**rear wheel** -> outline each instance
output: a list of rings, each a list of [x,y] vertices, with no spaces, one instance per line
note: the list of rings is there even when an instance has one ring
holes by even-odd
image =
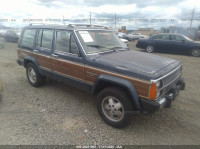
[[[133,110],[132,103],[131,103],[129,98],[125,92],[119,88],[109,87],[100,92],[97,98],[97,105],[98,111],[103,120],[109,125],[113,127],[120,128],[122,128],[128,125],[130,121],[130,112]]]
[[[146,52],[151,53],[153,53],[155,50],[153,46],[152,45],[148,45],[146,48]]]
[[[191,55],[197,57],[199,57],[200,55],[200,48],[195,48],[191,51]]]
[[[38,87],[44,84],[45,80],[45,77],[41,76],[38,70],[34,64],[32,63],[28,63],[27,67],[26,68],[26,72],[28,80],[31,85],[35,87]]]

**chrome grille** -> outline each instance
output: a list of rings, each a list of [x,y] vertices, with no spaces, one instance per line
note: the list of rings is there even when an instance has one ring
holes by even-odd
[[[172,86],[174,86],[177,82],[179,79],[181,75],[181,67],[175,71],[171,74],[167,76],[162,79],[163,86],[161,90],[162,90],[162,94],[170,90]]]
[[[163,86],[164,86],[170,83],[171,82],[180,75],[181,71],[181,67],[174,72],[168,76],[162,79]]]

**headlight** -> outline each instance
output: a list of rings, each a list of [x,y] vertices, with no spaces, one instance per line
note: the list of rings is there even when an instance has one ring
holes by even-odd
[[[156,98],[160,96],[160,91],[157,91]]]

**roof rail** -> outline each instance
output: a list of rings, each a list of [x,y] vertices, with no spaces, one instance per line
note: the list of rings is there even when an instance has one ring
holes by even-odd
[[[43,23],[29,23],[29,26],[36,25],[61,25],[59,24],[55,24]]]
[[[29,26],[36,25],[45,25],[45,23],[29,23]]]
[[[97,27],[101,28],[108,29],[108,28],[104,26],[97,25],[83,24],[70,24],[67,26],[72,27],[77,27],[75,26],[82,27]]]

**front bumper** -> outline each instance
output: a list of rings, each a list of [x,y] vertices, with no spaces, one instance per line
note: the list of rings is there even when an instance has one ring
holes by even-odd
[[[146,47],[146,45],[138,43],[136,45],[137,48],[145,49]]]
[[[175,98],[178,94],[180,90],[184,90],[185,88],[185,84],[184,79],[181,78],[177,83],[175,87],[170,89],[170,90],[161,97],[159,99],[155,100],[149,100],[141,98],[140,97],[140,102],[142,107],[142,111],[145,112],[153,112],[157,111],[162,108],[166,108],[170,107],[171,103]]]

